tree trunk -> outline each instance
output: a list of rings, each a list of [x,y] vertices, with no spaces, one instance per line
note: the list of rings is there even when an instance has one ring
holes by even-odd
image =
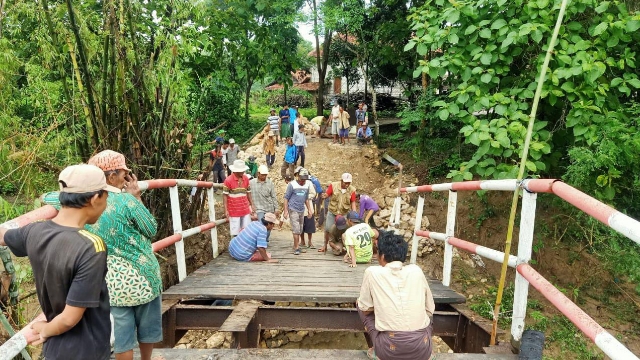
[[[284,85],[284,104],[281,105],[283,105],[288,103],[287,96],[288,84],[285,80]]]
[[[314,24],[314,32],[316,43],[316,64],[319,76],[319,84],[316,108],[317,111],[316,116],[322,116],[323,114],[324,97],[325,89],[325,81],[326,71],[329,55],[329,50],[331,42],[331,38],[332,32],[325,27],[325,35],[323,44],[322,55],[320,49],[319,38],[317,29],[318,23],[318,16],[316,0],[313,0],[312,4],[314,16],[313,20]]]
[[[245,120],[248,120],[249,118],[249,105],[251,86],[253,84],[251,84],[248,73],[247,74],[247,81],[245,89]]]

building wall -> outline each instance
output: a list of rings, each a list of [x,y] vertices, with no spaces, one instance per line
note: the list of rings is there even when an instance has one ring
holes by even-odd
[[[379,93],[383,93],[390,94],[396,97],[403,97],[403,88],[397,85],[392,88],[388,87],[376,87],[376,91]],[[362,76],[360,80],[357,84],[350,86],[349,93],[364,92],[365,88],[365,81]],[[329,79],[329,75],[327,75],[327,82],[331,84],[326,90],[328,95],[334,95],[334,79]],[[317,70],[314,66],[311,70],[311,82],[319,82],[319,75]],[[342,77],[341,84],[341,92],[346,94],[347,90],[347,83],[346,78]],[[327,74],[330,74],[332,69],[330,65],[328,65]]]

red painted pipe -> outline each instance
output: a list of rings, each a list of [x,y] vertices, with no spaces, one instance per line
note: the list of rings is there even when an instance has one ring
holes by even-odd
[[[44,206],[39,208],[22,215],[14,219],[8,221],[0,225],[1,226],[7,228],[15,228],[22,227],[31,223],[35,221],[47,219],[51,219],[56,216],[58,212],[53,206],[49,205]]]
[[[547,299],[566,316],[575,325],[594,342],[597,335],[605,331],[600,325],[568,298],[552,284],[546,280],[543,276],[533,269],[530,265],[523,263],[516,267],[517,271]]]
[[[463,182],[456,182],[452,183],[452,190],[457,191],[475,191],[482,190],[481,185],[481,181],[465,181]]]
[[[146,181],[148,185],[147,190],[152,189],[165,188],[172,187],[177,185],[177,180],[175,179],[155,179],[153,180],[146,180]]]

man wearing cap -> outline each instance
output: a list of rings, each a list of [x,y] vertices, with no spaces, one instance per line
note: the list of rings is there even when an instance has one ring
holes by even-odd
[[[276,215],[270,212],[265,214],[261,219],[252,222],[246,227],[235,237],[231,241],[229,245],[229,254],[235,259],[241,261],[264,261],[272,263],[276,263],[280,261],[271,258],[271,254],[266,251],[268,244],[268,233],[273,229],[274,225],[278,220]]]
[[[305,149],[308,145],[307,144],[306,137],[304,131],[304,125],[298,125],[298,130],[293,136],[293,141],[296,148],[297,155],[296,156],[295,163],[297,164],[299,158],[301,161],[300,166],[304,167],[305,159]]]
[[[263,143],[263,151],[266,157],[266,163],[269,169],[272,167],[275,161],[276,147],[277,143],[276,138],[276,134],[272,130],[268,136]]]
[[[257,177],[250,180],[250,183],[252,202],[254,204],[256,213],[258,220],[262,219],[266,213],[273,213],[277,216],[281,215],[278,209],[279,205],[277,201],[274,185],[271,180],[267,178],[269,173],[268,169],[266,165],[259,165]],[[267,241],[269,240],[270,230],[268,232]]]
[[[224,139],[226,133],[225,130],[221,129],[216,133],[215,143],[221,145],[224,143],[225,139],[225,137]]]
[[[228,166],[227,171],[227,175],[230,175],[232,171],[230,168],[230,164],[232,164],[236,161],[239,151],[239,147],[235,145],[235,141],[232,137],[232,139],[229,139],[229,144],[226,153],[226,162]]]
[[[294,169],[297,153],[297,149],[293,143],[293,139],[290,137],[286,139],[286,148],[282,166],[281,167],[281,175],[284,179],[287,175],[293,177],[294,173]]]
[[[288,185],[284,197],[284,210],[283,215],[285,219],[290,218],[294,242],[294,255],[299,255],[301,251],[299,247],[300,237],[303,231],[304,216],[305,206],[309,214],[308,218],[313,218],[313,207],[309,198],[309,192],[313,186],[307,182],[309,176],[306,169],[301,169],[299,173],[296,181],[291,181]]]
[[[367,144],[371,142],[372,140],[372,135],[373,135],[371,130],[367,125],[366,123],[362,123],[359,127],[356,134],[357,141],[359,145]]]
[[[322,195],[323,200],[324,199],[330,198],[325,221],[325,245],[317,251],[323,252],[326,251],[327,243],[329,240],[329,234],[328,232],[334,224],[336,215],[346,215],[351,210],[356,211],[356,189],[352,184],[352,175],[349,173],[343,173],[340,182],[334,182],[329,185],[327,189]]]
[[[281,125],[280,129],[281,140],[285,140],[286,138],[290,137],[294,134],[293,133],[290,126],[289,127],[290,121],[290,114],[288,105],[285,104],[281,110],[279,112],[280,123]]]
[[[35,222],[20,228],[10,230],[0,227],[0,246],[8,246],[15,256],[22,257],[27,256],[32,267],[39,304],[47,320],[34,323],[31,327],[39,337],[32,345],[44,344],[42,356],[53,359],[109,359],[111,326],[109,315],[109,299],[105,276],[107,272],[107,256],[105,243],[100,237],[85,230],[85,225],[95,223],[108,205],[108,192],[120,192],[115,188],[108,185],[103,171],[92,165],[81,164],[65,168],[59,175],[60,192],[59,197],[61,205],[58,213],[53,219]]]
[[[348,263],[350,267],[356,267],[357,263],[363,264],[370,263],[373,255],[373,249],[378,237],[378,231],[372,228],[367,224],[362,222],[358,215],[358,213],[350,210],[346,217],[348,228],[343,235],[343,243],[347,248],[347,252],[344,258],[344,262]]]
[[[115,337],[114,350],[117,359],[126,359],[132,356],[134,347],[139,346],[143,359],[150,359],[154,343],[162,340],[161,296],[162,282],[159,265],[152,249],[151,240],[157,233],[157,221],[141,201],[141,192],[135,175],[131,174],[123,154],[110,150],[105,150],[88,159],[89,164],[97,166],[103,171],[108,184],[118,189],[124,189],[122,193],[114,193],[107,199],[107,208],[95,225],[88,225],[86,229],[104,239],[107,249],[107,260],[108,270],[106,276],[112,315],[114,319],[114,333]],[[44,195],[44,202],[55,206],[60,206],[56,195],[50,193]]]
[[[249,178],[245,173],[247,167],[243,161],[238,159],[233,164],[228,167],[233,174],[225,180],[223,188],[223,200],[225,211],[225,216],[229,219],[230,235],[234,237],[245,227],[251,222],[251,218],[256,216],[255,212],[255,208],[252,203],[251,190],[249,182]]]
[[[400,360],[429,359],[432,351],[432,320],[435,309],[434,299],[425,275],[421,268],[414,264],[404,265],[408,249],[408,245],[401,235],[397,235],[392,232],[381,232],[378,242],[378,265],[370,266],[365,270],[359,296],[356,305],[360,317],[369,336],[367,340],[369,348],[368,358],[396,359]]]
[[[300,245],[303,249],[307,246],[305,243],[305,239],[304,235],[306,234],[308,239],[308,248],[311,249],[315,249],[312,243],[312,239],[313,235],[316,231],[315,219],[314,216],[310,216],[308,211],[305,207],[304,213],[303,230],[300,241]],[[308,198],[311,202],[314,207],[314,213],[315,211],[315,200],[318,196],[315,185],[311,179],[312,177],[310,173],[305,169],[301,166],[298,166],[294,173],[295,178],[298,179],[300,174],[303,170],[307,173],[308,177],[306,181],[306,185],[308,186],[309,190]]]
[[[246,171],[247,175],[248,173],[253,179],[257,174],[258,168],[258,164],[255,162],[256,158],[254,155],[250,156],[249,157],[245,163],[245,164],[248,168]]]
[[[348,225],[345,217],[341,215],[337,215],[335,218],[335,222],[329,231],[329,239],[328,244],[331,248],[334,255],[339,256],[343,254],[344,250],[344,246],[342,236],[348,228]]]
[[[281,121],[280,117],[276,115],[276,111],[273,107],[270,110],[270,115],[267,119],[267,123],[269,127],[270,133],[278,134],[280,133]],[[278,141],[278,137],[276,134],[275,141],[275,145],[277,146],[279,142]]]

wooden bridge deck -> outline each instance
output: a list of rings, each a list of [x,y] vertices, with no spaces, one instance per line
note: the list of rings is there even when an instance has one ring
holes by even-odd
[[[330,253],[325,255],[314,249],[297,256],[292,254],[292,237],[290,232],[273,230],[268,250],[273,258],[281,260],[278,264],[240,262],[233,259],[226,252],[191,274],[182,282],[167,289],[163,294],[163,299],[250,299],[274,302],[354,303],[358,296],[364,272],[369,265],[359,265],[355,268],[350,268],[338,257]],[[436,304],[453,304],[465,302],[465,297],[442,285],[439,281],[431,280],[430,285]],[[323,239],[321,232],[314,235],[316,245],[321,244]],[[373,265],[378,264],[374,258]]]

